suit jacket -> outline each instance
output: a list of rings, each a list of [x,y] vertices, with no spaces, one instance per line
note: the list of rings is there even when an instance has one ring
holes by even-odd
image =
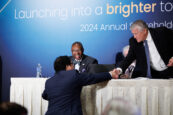
[[[119,67],[122,68],[123,72],[124,72],[129,65],[135,60],[136,60],[136,64],[132,77],[145,77],[147,73],[147,64],[145,50],[143,43],[143,42],[138,43],[134,37],[133,37],[129,39],[130,48],[128,54]],[[150,32],[155,45],[161,57],[166,65],[168,64],[169,60],[173,55],[173,30],[168,29],[164,27],[159,27],[161,28],[154,28],[156,29],[149,28],[149,30]]]
[[[98,64],[98,62],[95,58],[88,56],[84,54],[83,55],[82,60],[80,64],[79,72],[81,73],[85,72],[89,72],[88,71],[89,68],[88,68],[90,64]],[[75,58],[71,56],[70,58],[73,63],[75,59],[73,59]]]
[[[48,112],[47,110],[46,115],[82,115],[82,111],[81,106],[80,97],[82,86],[93,84],[107,80],[109,80],[112,78],[110,74],[108,72],[104,73],[94,74],[88,74],[84,73],[80,74],[75,70],[71,70],[69,71],[61,71],[57,73],[52,77],[46,81],[45,85],[45,89],[42,95],[43,98],[49,101],[48,108]]]

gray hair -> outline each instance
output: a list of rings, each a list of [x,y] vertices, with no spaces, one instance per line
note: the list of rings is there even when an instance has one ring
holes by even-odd
[[[141,115],[141,113],[139,109],[136,104],[132,103],[128,100],[118,97],[111,99],[108,103],[103,113],[101,114],[104,115]]]
[[[142,20],[136,20],[135,23],[134,21],[130,27],[130,30],[132,30],[137,27],[140,31],[144,29],[148,29],[148,25],[146,24],[147,23]]]

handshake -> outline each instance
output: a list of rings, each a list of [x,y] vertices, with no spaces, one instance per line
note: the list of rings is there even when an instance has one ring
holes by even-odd
[[[119,78],[120,70],[114,69],[111,71],[108,72],[111,74],[111,75],[113,79],[118,79]]]
[[[121,72],[119,71],[121,70],[115,69],[111,70],[113,71],[109,71],[109,72],[111,75],[113,79],[118,79]],[[128,75],[124,74],[120,76],[120,78],[124,78],[124,79],[128,78]]]

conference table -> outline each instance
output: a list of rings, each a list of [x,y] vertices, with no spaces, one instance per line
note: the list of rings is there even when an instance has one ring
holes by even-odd
[[[112,80],[96,84],[83,87],[81,95],[81,99],[83,114],[86,115],[100,115],[103,111],[109,100],[114,98],[116,97],[120,97],[130,101],[138,106],[142,115],[173,115],[173,79],[169,79],[165,80],[161,79],[153,79],[140,78],[136,79],[120,79],[116,80],[112,79]],[[49,78],[18,78],[13,77],[12,79],[11,77],[10,98],[10,102],[15,102],[22,105],[27,108],[28,112],[28,115],[44,115],[47,110],[48,104],[48,102],[43,99],[42,99],[41,95],[44,89],[45,81]]]

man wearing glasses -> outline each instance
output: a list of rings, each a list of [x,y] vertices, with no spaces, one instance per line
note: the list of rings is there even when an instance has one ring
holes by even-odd
[[[83,55],[84,50],[83,46],[81,42],[74,42],[72,45],[71,49],[72,55],[71,57],[70,55],[70,58],[75,67],[75,69],[79,71],[79,73],[88,72],[88,66],[91,64],[98,64],[98,62],[95,58],[88,56],[84,54]]]

